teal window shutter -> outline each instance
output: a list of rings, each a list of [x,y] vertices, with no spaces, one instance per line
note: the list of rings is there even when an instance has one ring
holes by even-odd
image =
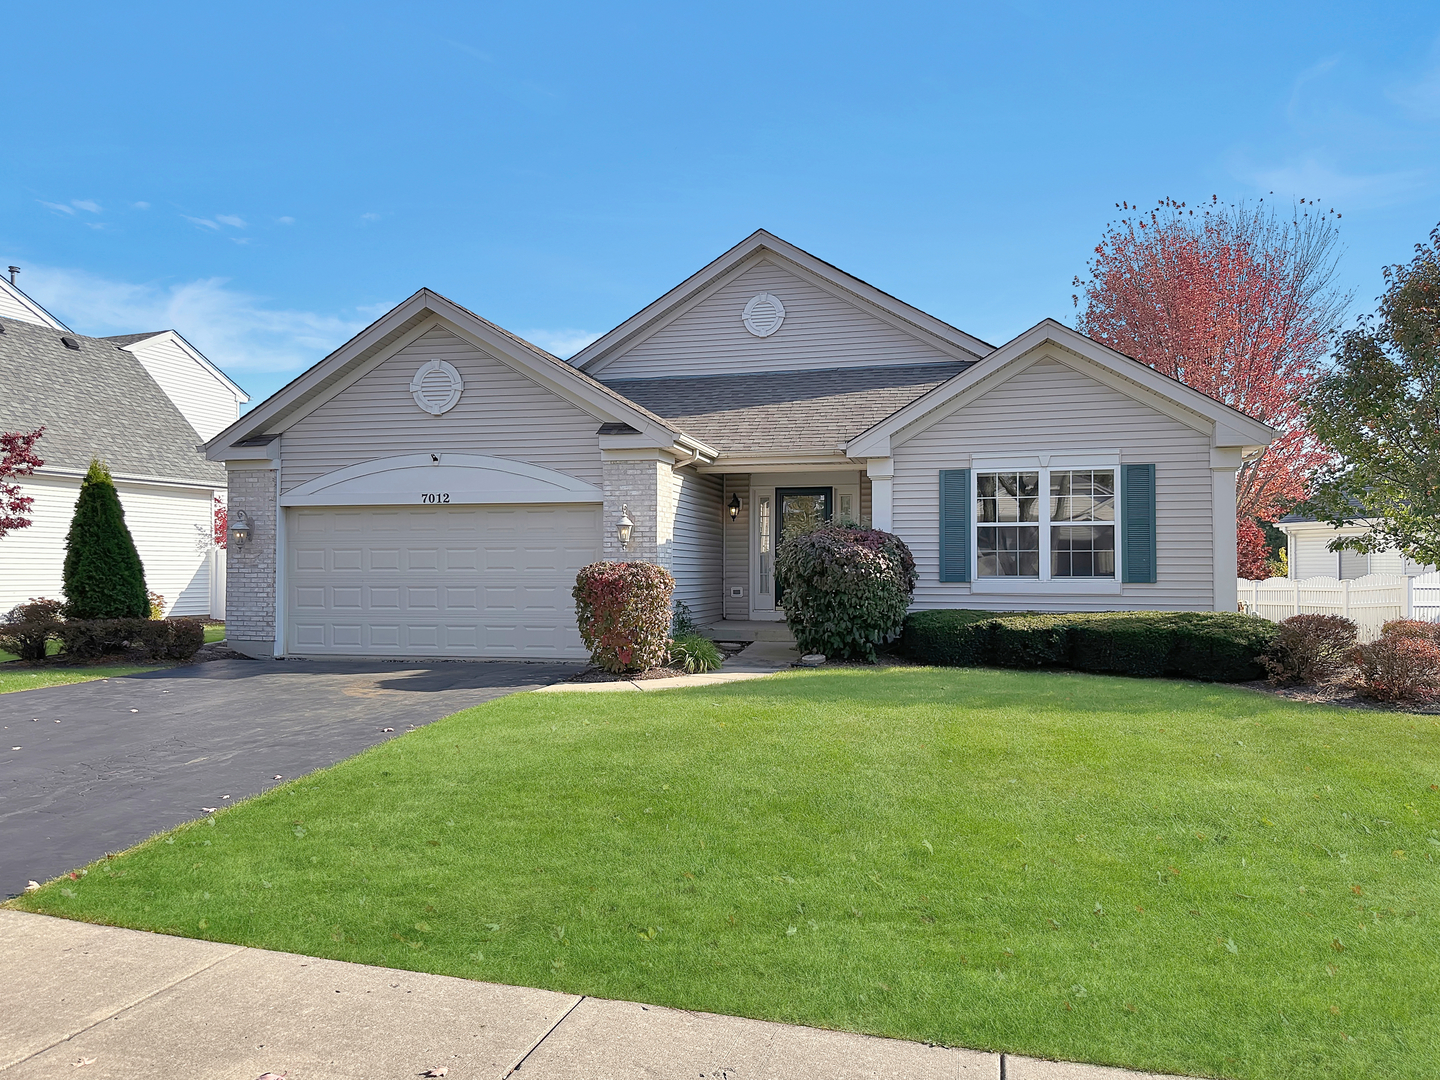
[[[971,473],[969,469],[954,469],[939,471],[940,488],[939,499],[939,580],[943,582],[968,582],[970,577],[971,505]]]
[[[1122,478],[1122,535],[1123,581],[1127,583],[1152,583],[1156,581],[1156,489],[1154,464],[1126,464],[1121,466]]]

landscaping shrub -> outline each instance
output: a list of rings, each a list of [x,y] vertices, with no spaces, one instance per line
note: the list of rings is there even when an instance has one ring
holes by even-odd
[[[819,653],[838,658],[875,659],[875,647],[900,633],[917,578],[913,556],[902,540],[891,533],[828,523],[813,530],[786,537],[776,552],[776,576],[783,589],[786,618],[801,653]]]
[[[580,633],[596,665],[611,673],[642,670],[663,666],[668,661],[674,580],[666,569],[651,562],[596,562],[580,570],[573,592]]]
[[[1356,642],[1357,626],[1353,621],[1337,615],[1301,614],[1286,619],[1279,623],[1279,631],[1272,646],[1261,659],[1273,683],[1301,682],[1314,683],[1330,676],[1345,664]]]
[[[204,642],[204,626],[196,619],[153,620],[146,618],[123,618],[119,619],[68,619],[57,627],[56,634],[62,642],[62,657],[69,660],[87,661],[118,654],[136,662],[189,661]]]
[[[1440,694],[1440,626],[1418,620],[1395,620],[1385,624],[1380,638],[1371,643],[1358,646],[1350,652],[1350,658],[1359,669],[1353,686],[1362,695],[1385,701],[1415,703],[1430,700]]]
[[[1129,612],[1046,615],[1034,613],[994,613],[963,611],[919,611],[905,620],[904,647],[909,656],[921,662],[957,666],[988,665],[1019,668],[1068,667],[1077,670],[1153,677],[1167,675],[1223,682],[1247,681],[1265,674],[1259,660],[1276,637],[1277,627],[1265,620],[1229,613]]]
[[[669,663],[671,667],[678,668],[688,673],[701,673],[719,668],[723,660],[723,656],[714,642],[700,634],[691,633],[679,635],[672,640],[669,650]]]
[[[93,459],[79,494],[66,543],[63,577],[67,617],[82,619],[148,618],[151,604],[145,582],[143,567],[124,519],[123,509],[107,467]]]
[[[693,613],[685,602],[678,599],[674,601],[671,628],[671,636],[677,639],[685,636],[699,633],[701,628],[694,619]]]
[[[57,634],[64,605],[61,601],[39,598],[33,598],[27,602],[14,607],[0,624],[0,649],[13,653],[22,661],[40,661],[46,658],[48,641]]]
[[[149,613],[148,617],[152,619],[162,619],[165,615],[165,599],[163,595],[150,590],[147,594],[147,599],[149,607]]]

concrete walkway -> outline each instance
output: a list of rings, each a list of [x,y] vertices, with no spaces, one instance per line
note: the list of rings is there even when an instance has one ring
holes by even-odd
[[[449,1080],[630,1080],[1002,1080],[1136,1080],[1145,1074],[956,1049],[359,965],[80,923],[14,911],[0,914],[0,1071],[5,1079],[136,1080],[167,1076],[253,1080],[269,1072],[293,1080],[407,1078],[443,1068]]]
[[[790,668],[800,656],[792,643],[758,640],[724,663],[721,669],[708,673],[658,679],[638,680],[624,680],[612,682],[560,682],[540,687],[536,692],[588,692],[651,691],[689,686],[710,685],[756,679]]]

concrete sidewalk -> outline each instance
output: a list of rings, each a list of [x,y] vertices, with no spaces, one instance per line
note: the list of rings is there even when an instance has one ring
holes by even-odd
[[[406,1078],[443,1067],[449,1080],[629,1080],[873,1080],[1138,1080],[1140,1073],[955,1049],[359,965],[80,923],[14,911],[0,911],[0,1072],[8,1079],[65,1077],[69,1080],[122,1080],[166,1076],[252,1080],[268,1072],[293,1080]]]
[[[657,679],[604,682],[558,682],[538,688],[535,692],[588,692],[651,691],[689,686],[712,685],[761,678],[789,668],[799,659],[799,654],[792,643],[760,640],[746,647],[742,652],[727,660],[719,670],[707,673]]]

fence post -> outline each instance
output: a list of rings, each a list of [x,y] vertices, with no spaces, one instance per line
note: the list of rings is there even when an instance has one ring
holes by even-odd
[[[1413,585],[1414,577],[1407,575],[1404,578],[1404,591],[1401,617],[1407,620],[1413,618]]]
[[[1294,580],[1292,594],[1292,604],[1293,610],[1290,614],[1295,615],[1300,614],[1300,583],[1298,578]]]

